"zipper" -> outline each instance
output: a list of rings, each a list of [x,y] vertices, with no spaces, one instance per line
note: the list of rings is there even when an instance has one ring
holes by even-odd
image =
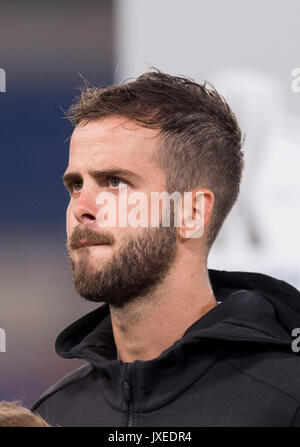
[[[129,364],[125,364],[123,365],[124,369],[124,374],[125,380],[123,384],[124,394],[126,402],[128,406],[128,413],[127,426],[129,427],[133,427],[134,425],[134,405],[132,393],[132,388],[129,382],[130,379],[127,379],[130,377],[130,373],[129,375],[131,365]]]

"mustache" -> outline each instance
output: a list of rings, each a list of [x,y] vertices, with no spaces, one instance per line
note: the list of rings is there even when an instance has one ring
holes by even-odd
[[[98,244],[104,244],[111,245],[115,242],[115,238],[109,233],[98,233],[91,230],[87,228],[85,229],[81,229],[80,227],[76,227],[73,232],[69,240],[67,240],[66,245],[67,249],[72,249],[72,250],[76,249],[80,240],[85,239],[93,243]]]

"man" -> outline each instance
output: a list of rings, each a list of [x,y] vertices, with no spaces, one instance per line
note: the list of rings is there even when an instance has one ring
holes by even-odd
[[[300,293],[284,282],[263,274],[207,270],[208,253],[225,219],[238,197],[244,161],[241,146],[241,133],[235,117],[225,100],[213,89],[184,78],[153,71],[143,75],[133,82],[104,89],[84,87],[78,103],[71,107],[69,117],[75,126],[71,140],[69,164],[64,175],[64,183],[70,193],[70,201],[67,211],[67,247],[76,289],[86,299],[103,303],[100,307],[74,323],[60,334],[56,342],[57,353],[65,358],[78,358],[86,360],[87,364],[70,374],[45,392],[32,408],[52,425],[71,426],[284,426],[300,424],[300,361],[291,348],[291,331],[300,326]],[[190,207],[183,206],[184,202],[173,202],[170,225],[163,225],[164,207],[159,208],[159,225],[134,225],[124,224],[124,193],[127,213],[132,213],[135,203],[130,194],[143,193],[147,206],[138,210],[149,211],[153,193],[191,193]],[[123,206],[116,209],[116,219],[110,219],[103,197],[112,198]],[[177,226],[177,214],[181,211],[184,217]],[[197,206],[200,193],[202,206]]]

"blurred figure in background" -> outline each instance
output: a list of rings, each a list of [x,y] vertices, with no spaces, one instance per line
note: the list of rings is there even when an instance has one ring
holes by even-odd
[[[217,72],[213,78],[214,84],[233,108],[245,135],[245,166],[239,200],[223,227],[210,256],[210,263],[217,267],[226,264],[230,269],[242,264],[244,269],[261,270],[290,282],[300,288],[299,251],[294,249],[299,245],[300,241],[298,229],[300,220],[300,207],[296,206],[300,192],[300,182],[298,172],[300,160],[300,135],[297,116],[288,110],[285,92],[281,82],[271,75],[255,70],[230,69]],[[231,256],[227,257],[230,249]]]
[[[0,403],[0,427],[51,427],[42,417],[37,414],[33,414],[31,411],[24,407],[17,401],[11,402],[4,401]]]

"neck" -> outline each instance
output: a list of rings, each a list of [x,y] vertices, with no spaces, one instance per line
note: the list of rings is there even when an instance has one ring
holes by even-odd
[[[120,358],[125,362],[132,362],[136,360],[150,360],[157,357],[165,350],[182,337],[185,332],[192,324],[217,305],[209,280],[207,269],[200,270],[198,265],[193,272],[188,273],[183,269],[173,266],[164,281],[156,287],[154,291],[146,296],[140,297],[127,304],[122,308],[110,307],[112,326],[116,345]],[[184,273],[179,276],[178,271]]]

